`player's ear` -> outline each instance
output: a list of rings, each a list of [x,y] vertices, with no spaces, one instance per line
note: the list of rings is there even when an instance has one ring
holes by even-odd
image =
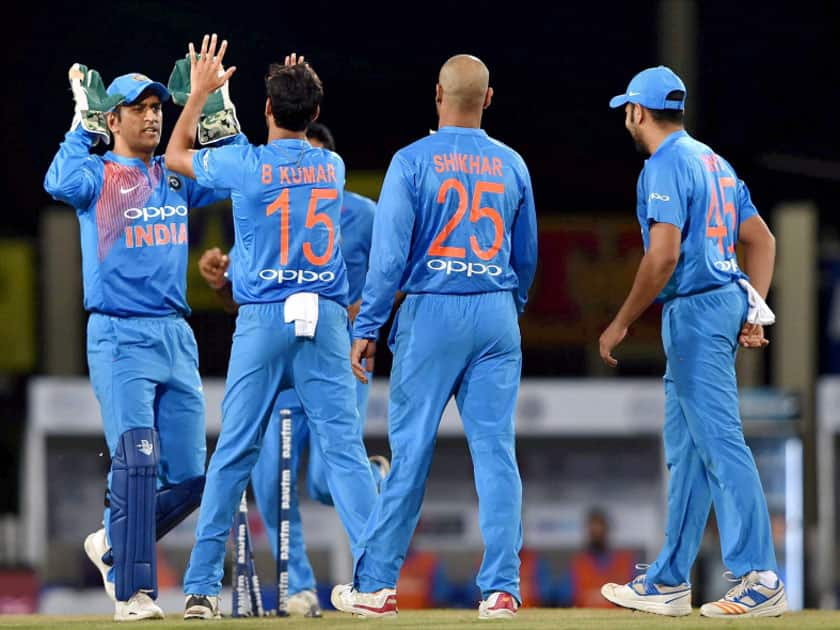
[[[488,87],[485,96],[484,100],[483,109],[487,109],[490,106],[494,92],[492,87]]]
[[[441,105],[443,98],[443,90],[442,86],[438,83],[436,84],[435,95],[435,101],[437,105]]]
[[[265,115],[268,119],[269,118],[273,116],[271,107],[271,103],[270,98],[266,97],[265,111]]]
[[[106,119],[108,127],[112,134],[116,134],[118,132],[120,125],[120,115],[115,111],[106,113]]]
[[[310,122],[317,120],[320,114],[320,106],[319,104],[316,108],[316,111],[312,118]]]

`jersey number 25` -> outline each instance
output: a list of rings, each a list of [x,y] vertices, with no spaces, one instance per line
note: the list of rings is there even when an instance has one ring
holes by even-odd
[[[494,234],[493,241],[490,247],[486,249],[481,247],[475,235],[470,235],[470,245],[472,250],[481,260],[488,261],[495,257],[502,245],[504,236],[504,221],[496,209],[488,207],[481,207],[481,198],[483,193],[504,194],[504,184],[495,182],[478,181],[473,192],[469,220],[473,224],[482,219],[490,220],[494,227]],[[444,245],[445,241],[460,223],[466,213],[469,196],[464,185],[458,180],[454,178],[449,178],[442,183],[437,194],[437,203],[444,204],[448,193],[451,189],[457,197],[458,203],[456,211],[437,236],[433,240],[428,250],[428,256],[442,257],[466,258],[466,247],[460,247]]]

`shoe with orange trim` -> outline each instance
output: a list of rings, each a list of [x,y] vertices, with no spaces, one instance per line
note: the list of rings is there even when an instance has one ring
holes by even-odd
[[[773,579],[762,578],[758,571],[752,571],[738,580],[738,584],[727,592],[725,596],[717,601],[705,604],[700,608],[701,616],[723,618],[758,617],[773,617],[780,616],[787,611],[787,603],[784,585],[778,577],[773,574]]]
[[[490,594],[487,599],[480,602],[479,609],[479,619],[513,618],[516,614],[518,608],[518,604],[515,598],[511,595],[505,592],[496,591]]]

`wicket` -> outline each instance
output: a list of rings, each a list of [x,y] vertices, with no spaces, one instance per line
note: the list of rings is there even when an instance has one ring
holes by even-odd
[[[292,437],[291,410],[282,408],[279,413],[279,444],[280,466],[278,481],[279,490],[277,540],[278,553],[276,566],[277,580],[277,608],[275,614],[282,617],[288,616],[288,570],[290,523]],[[247,489],[243,493],[234,521],[235,559],[233,574],[233,590],[232,617],[263,616],[270,615],[272,611],[266,612],[263,607],[259,578],[256,571],[253,555],[253,549],[248,522]]]

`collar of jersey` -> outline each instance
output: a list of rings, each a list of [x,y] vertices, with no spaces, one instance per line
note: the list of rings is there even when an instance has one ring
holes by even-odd
[[[270,142],[271,145],[279,145],[284,147],[299,148],[310,148],[311,146],[307,140],[303,140],[295,138],[279,138],[281,139],[276,139]]]
[[[447,133],[460,134],[475,135],[486,136],[487,134],[483,129],[479,128],[469,128],[454,126],[445,126],[438,129],[436,133]]]
[[[666,149],[673,144],[679,139],[688,135],[686,130],[683,129],[673,132],[668,136],[664,140],[657,149],[655,153],[651,157],[651,158],[661,153]]]
[[[145,162],[139,158],[130,158],[113,153],[113,151],[109,151],[104,154],[104,159],[126,165],[146,168]],[[151,165],[153,166],[158,159],[158,156],[152,156]]]

